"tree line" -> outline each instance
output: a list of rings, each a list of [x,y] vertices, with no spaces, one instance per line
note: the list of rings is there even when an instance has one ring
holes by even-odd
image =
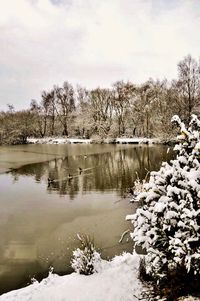
[[[8,105],[8,111],[0,111],[0,144],[6,143],[11,144],[22,143],[26,143],[27,137],[64,136],[70,137],[93,138],[99,139],[120,137],[124,136],[129,137],[158,137],[164,139],[170,138],[173,134],[170,121],[173,114],[178,114],[186,124],[189,120],[192,113],[198,114],[200,110],[200,63],[189,55],[179,62],[177,66],[177,79],[170,81],[166,79],[162,80],[155,80],[151,79],[139,85],[130,82],[118,81],[113,84],[111,88],[98,88],[89,90],[79,85],[75,87],[67,81],[61,86],[54,86],[49,90],[42,91],[40,100],[31,100],[30,108],[26,110],[16,111],[13,105]]]

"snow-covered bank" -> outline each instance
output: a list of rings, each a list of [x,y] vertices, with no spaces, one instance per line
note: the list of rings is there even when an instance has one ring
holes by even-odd
[[[200,298],[196,297],[189,296],[187,297],[181,297],[177,300],[180,301],[199,301],[200,299]]]
[[[51,137],[46,137],[44,138],[27,138],[27,143],[38,144],[81,144],[100,143],[107,143],[126,144],[156,144],[161,143],[161,140],[154,138],[156,139],[144,138],[123,138],[109,139],[97,140],[89,139],[69,138],[65,138],[59,137],[55,138]]]
[[[80,144],[84,143],[86,144],[91,143],[91,139],[87,139],[69,138],[64,138],[60,137],[56,138],[48,137],[44,137],[46,138],[27,138],[27,143],[40,144],[65,144],[72,143],[70,144],[82,143]]]
[[[67,301],[120,301],[135,301],[139,300],[143,288],[142,284],[138,279],[139,255],[126,253],[121,256],[117,256],[111,261],[102,261],[99,267],[99,272],[89,276],[81,275],[74,273],[64,276],[59,276],[55,274],[51,274],[45,279],[40,282],[35,282],[27,287],[4,294],[0,297],[0,301],[26,301],[30,300],[35,301]]]
[[[139,138],[116,138],[116,143],[125,144],[155,144],[160,143],[160,140],[155,138],[156,139],[148,138],[143,138],[137,137]]]

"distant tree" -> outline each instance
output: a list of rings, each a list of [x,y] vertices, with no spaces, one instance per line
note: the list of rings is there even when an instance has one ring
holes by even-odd
[[[33,131],[33,119],[34,117],[30,110],[25,110],[14,112],[9,109],[7,112],[1,112],[0,117],[0,144],[23,144],[27,142],[27,137],[32,135]]]
[[[95,88],[97,89],[88,90],[79,86],[75,89],[67,80],[62,86],[54,86],[49,90],[42,91],[40,101],[33,100],[30,107],[32,118],[32,135],[39,137],[59,135],[72,135],[85,137],[98,136],[95,138],[103,138],[107,137],[114,138],[118,136],[125,136],[130,137],[134,136],[155,137],[169,139],[175,134],[169,121],[174,114],[178,114],[187,124],[189,121],[189,116],[193,113],[198,114],[200,111],[200,64],[189,55],[178,63],[178,79],[170,82],[166,80],[156,80],[150,79],[140,85],[136,85],[130,82],[118,81],[114,83],[111,89]],[[14,126],[16,110],[12,104],[8,104],[7,117]],[[3,123],[5,115],[1,114],[1,119]],[[0,127],[2,134],[4,131]]]
[[[150,80],[145,83],[137,87],[136,95],[134,101],[134,105],[132,108],[132,119],[134,120],[135,126],[139,135],[148,137],[152,136],[152,134],[153,106],[156,99],[154,85],[154,81]]]
[[[42,96],[41,106],[43,121],[43,131],[42,136],[45,136],[47,132],[47,126],[49,114],[50,113],[51,101],[52,96],[51,93],[44,91],[42,91],[41,98]]]
[[[171,123],[169,121],[176,111],[177,106],[176,105],[173,97],[174,95],[170,86],[166,79],[162,81],[150,79],[136,88],[134,97],[130,100],[130,106],[128,112],[130,117],[129,126],[131,125],[133,130],[133,135],[140,136],[149,137],[170,138],[173,134]]]
[[[44,108],[43,106],[43,102],[42,101],[39,105],[38,102],[36,100],[32,100],[30,105],[30,109],[32,113],[33,113],[35,118],[34,121],[35,133],[33,133],[37,136],[43,137],[46,135],[47,125],[48,111],[46,106],[46,104]]]
[[[8,110],[10,113],[14,113],[15,111],[14,105],[12,104],[7,104]]]
[[[18,132],[18,139],[20,143],[24,144],[27,142],[27,138],[31,136],[32,135],[34,131],[33,124],[33,119],[34,117],[31,111],[29,110],[24,110],[16,112],[15,116],[16,122],[16,128]]]
[[[55,91],[56,90],[52,89],[51,90],[47,92],[43,91],[42,95],[43,97],[43,106],[46,107],[47,107],[47,110],[48,114],[47,115],[49,123],[49,133],[52,137],[54,135],[55,129],[56,110],[56,102]]]
[[[109,131],[112,124],[112,120],[114,108],[114,105],[111,92],[109,89],[103,89],[97,88],[97,89],[90,91],[89,95],[90,111],[90,115],[93,122],[93,127],[94,131],[100,135],[101,137],[105,137],[107,136]]]
[[[124,83],[123,81],[119,81],[113,84],[113,96],[115,112],[117,118],[118,128],[118,134],[119,136],[124,134],[126,130],[126,117],[130,106],[130,102],[134,95],[135,90],[135,86],[131,83],[130,82]]]
[[[73,86],[69,83],[68,82],[64,82],[63,87],[54,86],[54,91],[56,98],[56,104],[55,109],[59,120],[61,124],[63,129],[62,134],[68,136],[69,134],[69,125],[71,120],[73,116],[72,114],[75,110],[75,95]]]
[[[77,135],[85,138],[89,138],[92,133],[93,121],[91,115],[91,107],[89,97],[89,91],[86,89],[80,86],[77,86],[76,93],[76,99],[77,105],[76,109],[75,128],[75,134],[77,134]]]
[[[178,99],[179,110],[182,109],[182,113],[183,117],[188,124],[191,114],[192,113],[194,113],[196,108],[200,105],[200,65],[195,59],[190,56],[192,55],[187,55],[183,60],[178,63],[178,79],[179,80],[175,81],[178,94],[177,101]]]

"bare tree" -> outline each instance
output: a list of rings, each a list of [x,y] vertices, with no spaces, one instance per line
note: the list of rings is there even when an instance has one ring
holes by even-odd
[[[30,109],[31,111],[35,116],[36,121],[38,129],[39,134],[42,138],[43,137],[46,135],[47,131],[47,123],[49,108],[49,103],[47,99],[47,92],[43,91],[42,94],[42,100],[40,104],[35,100],[32,100],[30,105]]]
[[[73,86],[69,83],[68,82],[64,82],[63,87],[57,87],[55,85],[54,89],[56,97],[56,104],[55,109],[60,122],[63,128],[62,134],[68,136],[69,132],[69,126],[70,120],[72,117],[72,113],[75,109],[75,98]]]
[[[112,122],[113,113],[114,105],[111,92],[109,89],[102,89],[98,88],[94,90],[92,90],[89,94],[89,99],[91,110],[91,117],[93,121],[93,126],[95,130],[99,135],[103,137],[107,136],[108,133],[110,129]]]
[[[44,137],[45,131],[43,129],[43,119],[42,106],[35,100],[31,100],[30,106],[30,110],[33,114],[35,117],[34,127],[35,129],[35,136],[39,136]]]
[[[78,85],[76,91],[76,99],[77,105],[76,110],[75,129],[75,131],[77,135],[85,138],[89,138],[91,133],[92,133],[93,121],[91,117],[91,107],[89,97],[89,91],[86,89]]]
[[[117,117],[118,123],[118,134],[119,136],[125,133],[126,128],[125,124],[126,120],[126,113],[130,106],[130,101],[134,96],[135,90],[135,86],[131,83],[129,82],[125,83],[122,81],[118,81],[120,82],[116,82],[113,86],[113,95],[115,111]]]
[[[178,63],[178,81],[176,82],[176,86],[178,90],[179,97],[178,98],[180,106],[182,107],[185,112],[185,119],[187,122],[190,118],[191,114],[199,104],[200,100],[200,66],[195,59],[192,58],[190,54],[183,59],[183,60]]]

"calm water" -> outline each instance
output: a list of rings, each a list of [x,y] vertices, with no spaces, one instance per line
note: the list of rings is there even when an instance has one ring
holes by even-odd
[[[29,284],[32,277],[40,279],[48,274],[48,268],[52,265],[57,273],[62,274],[70,272],[70,260],[72,252],[79,244],[76,237],[76,233],[85,233],[93,237],[104,258],[111,257],[124,251],[131,251],[133,247],[132,242],[125,239],[122,244],[118,244],[121,234],[132,226],[125,219],[126,214],[130,214],[135,210],[134,205],[129,203],[126,190],[133,185],[137,172],[140,178],[144,178],[148,170],[157,170],[162,160],[167,161],[172,157],[172,151],[163,146],[100,145],[28,145],[24,146],[0,147],[0,180],[0,293],[1,293]],[[48,178],[55,180],[48,184]],[[81,174],[78,167],[82,169]],[[70,173],[72,178],[68,178]]]

